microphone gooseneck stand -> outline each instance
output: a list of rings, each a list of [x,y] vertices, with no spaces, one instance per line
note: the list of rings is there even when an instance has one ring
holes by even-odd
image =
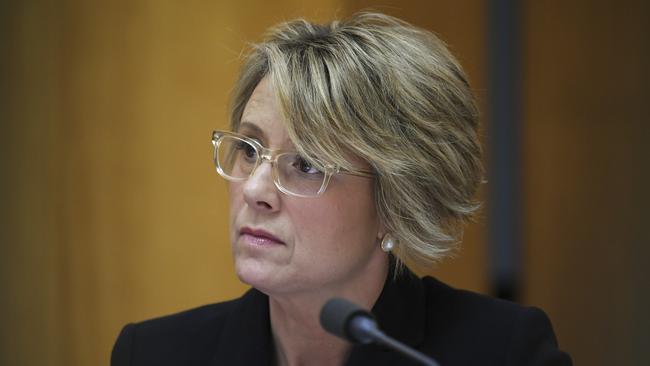
[[[378,326],[371,313],[352,303],[344,299],[334,298],[328,301],[321,310],[320,319],[322,327],[327,331],[335,335],[351,342],[365,344],[374,343],[385,346],[398,352],[426,366],[440,366],[436,361],[420,352],[390,337],[381,331]]]

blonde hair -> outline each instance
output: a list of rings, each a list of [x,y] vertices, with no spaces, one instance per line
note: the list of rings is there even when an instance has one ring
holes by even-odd
[[[231,114],[231,128],[237,129],[245,106],[255,87],[264,77],[268,77],[277,95],[290,138],[298,151],[312,161],[336,165],[348,169],[354,169],[346,157],[352,154],[368,161],[375,173],[375,204],[382,223],[398,242],[393,252],[399,260],[416,265],[429,265],[448,254],[460,239],[464,223],[478,207],[473,198],[482,177],[481,150],[477,135],[478,111],[466,77],[458,62],[434,34],[387,15],[362,11],[346,20],[317,25],[301,19],[283,23],[271,29],[263,42],[254,45],[247,55],[232,97]]]

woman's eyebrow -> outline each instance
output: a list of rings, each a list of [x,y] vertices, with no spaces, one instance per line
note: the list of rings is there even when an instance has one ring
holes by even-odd
[[[241,134],[246,135],[251,138],[258,140],[263,146],[268,147],[267,143],[271,143],[267,139],[266,135],[262,129],[256,124],[252,122],[248,121],[241,121],[239,126],[236,132]],[[279,151],[280,150],[291,152],[297,151],[294,145],[290,140],[286,140],[289,142],[285,142],[284,146],[279,147]]]
[[[251,122],[247,121],[242,121],[240,124],[237,132],[242,132],[242,128],[248,131],[248,133],[255,135],[255,137],[261,140],[265,140],[266,138],[264,131],[258,126],[255,124]]]

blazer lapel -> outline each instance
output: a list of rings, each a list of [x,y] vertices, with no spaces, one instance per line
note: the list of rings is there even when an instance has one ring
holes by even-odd
[[[226,321],[221,334],[218,337],[219,341],[210,365],[215,366],[231,365],[268,366],[272,364],[273,351],[268,304],[268,296],[252,288],[240,300],[241,302]],[[391,271],[388,275],[386,282],[377,302],[372,310],[381,329],[388,335],[416,349],[423,343],[426,317],[425,293],[420,279],[409,271],[404,272],[394,279]],[[416,365],[396,352],[374,345],[357,345],[353,347],[345,366],[380,365]]]
[[[211,366],[236,365],[267,366],[271,364],[273,357],[268,304],[268,297],[255,289],[250,289],[241,299],[241,303],[226,321],[222,333],[219,337],[219,345],[211,362]]]
[[[425,305],[425,293],[420,279],[409,271],[406,271],[393,280],[393,274],[389,273],[386,283],[378,300],[372,310],[380,328],[388,335],[399,341],[417,349],[422,343],[424,338],[426,310]],[[353,348],[346,364],[347,366],[368,365],[416,365],[403,356],[395,352],[376,345],[358,345]]]

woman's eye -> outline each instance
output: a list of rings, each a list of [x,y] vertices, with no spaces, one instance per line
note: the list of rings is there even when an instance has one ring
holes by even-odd
[[[294,167],[302,173],[309,174],[318,174],[322,173],[321,171],[313,167],[312,164],[303,158],[297,155],[294,163]]]
[[[251,159],[255,159],[257,154],[256,150],[252,145],[248,143],[243,141],[239,141],[236,145],[236,149],[240,151],[242,151],[246,158]]]

